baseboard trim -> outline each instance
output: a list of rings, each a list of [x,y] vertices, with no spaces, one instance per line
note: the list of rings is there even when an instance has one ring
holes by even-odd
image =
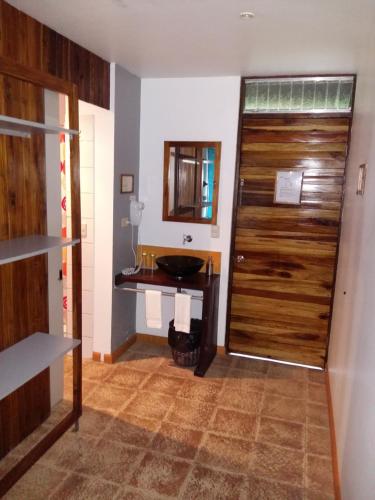
[[[337,448],[336,436],[333,410],[331,390],[329,374],[328,369],[325,373],[326,388],[329,418],[329,423],[331,444],[332,466],[333,472],[334,492],[335,496],[335,500],[341,500],[342,496],[341,495],[340,479],[338,463]]]
[[[149,334],[141,333],[135,333],[128,338],[123,344],[112,353],[108,354],[104,354],[103,359],[104,363],[111,364],[115,363],[118,358],[123,354],[138,340],[159,345],[168,345],[168,338],[166,337]],[[225,355],[226,351],[224,346],[217,346],[217,354],[221,355]],[[101,361],[101,353],[97,352],[93,352],[93,357],[92,355],[94,361]]]
[[[138,340],[155,344],[160,345],[168,345],[168,338],[166,337],[159,336],[150,334],[138,333],[136,335]]]
[[[104,354],[104,363],[112,364],[115,363],[118,358],[123,354],[135,343],[137,338],[137,334],[133,334],[122,344],[113,352],[109,354]]]
[[[101,360],[101,353],[99,352],[92,352],[92,357],[93,361],[100,362]]]

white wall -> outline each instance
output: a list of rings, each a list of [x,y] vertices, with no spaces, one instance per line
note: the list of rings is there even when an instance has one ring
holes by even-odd
[[[112,250],[113,246],[113,199],[114,161],[114,112],[80,101],[79,106],[81,134],[80,141],[81,156],[81,208],[82,224],[87,224],[87,237],[82,239],[82,287],[83,339],[84,357],[90,357],[93,351],[103,353],[111,353],[112,284],[113,272]]]
[[[330,375],[340,474],[343,500],[368,500],[375,497],[375,294],[375,228],[374,224],[375,206],[375,103],[374,95],[375,85],[375,61],[373,57],[375,46],[375,37],[360,62],[351,147],[349,159],[339,263],[328,364]],[[368,171],[365,197],[355,196],[359,164],[368,162]]]
[[[142,79],[141,107],[140,180],[139,199],[146,203],[140,230],[140,242],[144,244],[163,246],[182,247],[183,233],[192,234],[193,240],[186,248],[202,249],[222,252],[222,261],[220,291],[218,345],[224,345],[225,333],[227,290],[233,193],[236,155],[237,129],[239,105],[240,77],[220,77],[216,78]],[[165,140],[177,140],[222,141],[222,149],[220,175],[218,221],[220,228],[220,238],[211,238],[211,225],[168,222],[162,222],[163,162],[163,148]],[[168,324],[164,321],[163,330],[146,330],[144,318],[144,298],[139,296],[137,302],[137,332],[167,336]],[[163,304],[165,319],[171,319],[173,315],[173,301],[166,299]]]

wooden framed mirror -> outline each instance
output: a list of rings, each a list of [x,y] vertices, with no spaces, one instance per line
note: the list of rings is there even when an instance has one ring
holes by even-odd
[[[210,224],[215,225],[217,220],[218,198],[220,166],[221,142],[209,142],[165,141],[164,146],[164,169],[163,192],[163,221],[171,221]]]

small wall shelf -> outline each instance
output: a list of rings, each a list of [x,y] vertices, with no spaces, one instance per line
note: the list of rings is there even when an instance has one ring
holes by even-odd
[[[0,378],[1,382],[0,391],[0,400],[6,397],[49,366],[57,359],[76,347],[82,342],[78,339],[74,339],[37,332],[8,348],[0,352]]]
[[[67,129],[60,127],[32,121],[20,119],[4,115],[0,115],[0,134],[7,135],[23,137],[30,137],[32,133],[41,132],[48,134],[57,134],[64,133],[72,135],[80,135],[78,130]]]
[[[0,265],[7,264],[13,262],[45,253],[53,248],[70,246],[79,243],[80,239],[69,239],[51,236],[33,235],[32,236],[22,237],[9,240],[0,241]]]

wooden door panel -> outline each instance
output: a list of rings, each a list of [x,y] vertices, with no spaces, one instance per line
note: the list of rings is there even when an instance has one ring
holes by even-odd
[[[338,235],[339,218],[340,212],[336,210],[309,209],[290,207],[292,208],[280,208],[276,210],[272,207],[262,207],[257,206],[253,207],[246,207],[239,209],[237,217],[237,227],[247,229],[277,230],[296,231],[306,233],[312,233],[331,234]]]
[[[242,181],[238,201],[234,234],[233,257],[228,350],[319,366],[324,366],[327,345],[340,223],[345,167],[350,127],[350,119],[345,117],[298,117],[294,116],[258,117],[245,115],[242,121],[239,166],[239,177]],[[274,204],[275,177],[279,170],[292,170],[304,172],[300,205]]]
[[[268,339],[265,341],[260,341],[256,339],[251,339],[236,332],[230,331],[230,342],[228,346],[231,351],[256,356],[263,357],[295,363],[299,363],[314,366],[320,366],[324,365],[326,346],[320,348],[316,348],[309,346],[303,346],[299,345],[297,349],[294,344],[282,344],[275,342],[271,343]],[[249,351],[249,343],[251,343],[251,351]]]

